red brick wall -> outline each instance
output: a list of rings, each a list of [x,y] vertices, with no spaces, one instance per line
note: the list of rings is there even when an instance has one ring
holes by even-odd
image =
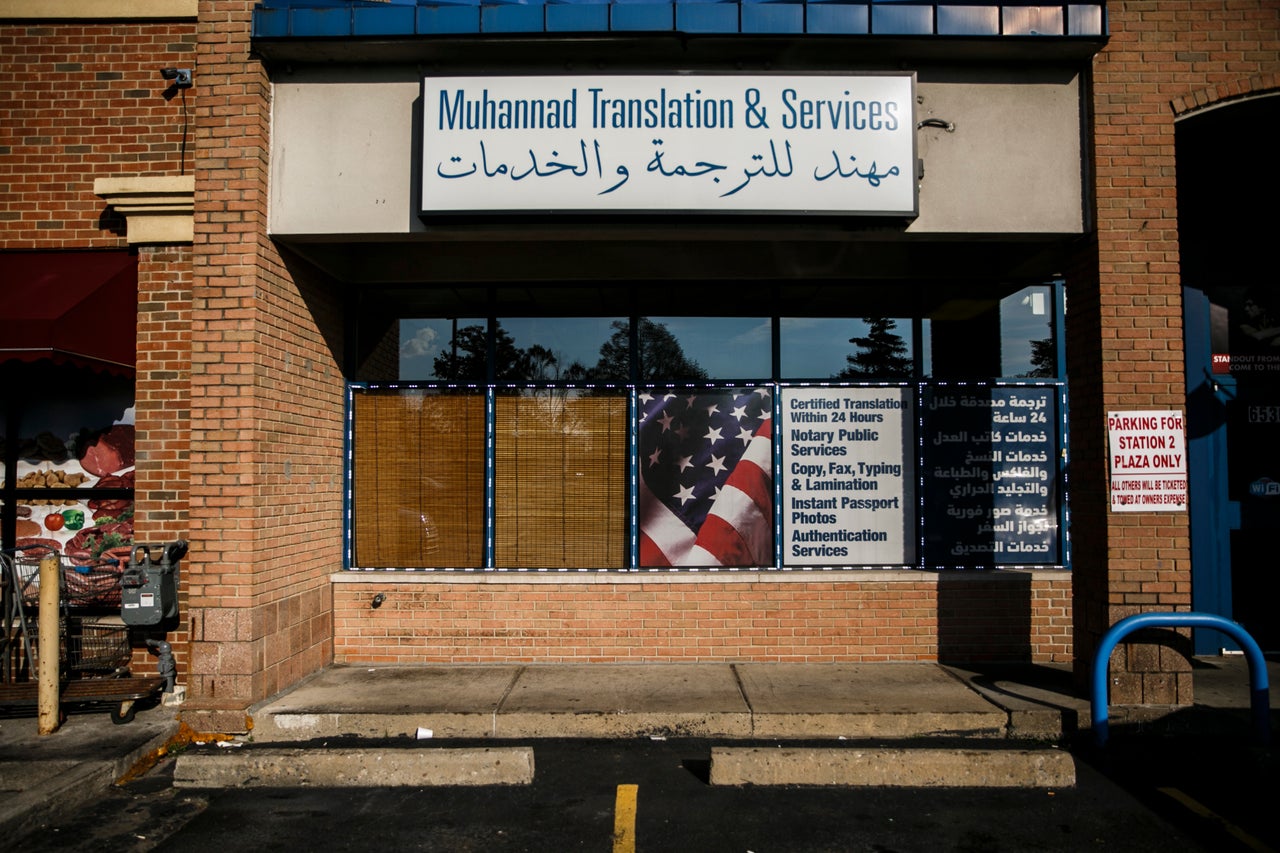
[[[189,493],[191,320],[191,251],[189,246],[143,247],[139,251],[137,351],[137,377],[135,383],[135,406],[138,431],[136,454],[135,516],[142,542],[164,542],[187,537],[187,509]]]
[[[942,579],[934,573],[889,580],[845,581],[721,581],[621,583],[454,583],[397,581],[395,575],[334,584],[335,661],[352,664],[393,664],[521,662],[750,661],[796,662],[940,660],[944,662],[1018,661],[1063,662],[1071,660],[1070,577],[1062,573],[972,573],[961,579]],[[371,601],[380,592],[386,599],[375,609]]]
[[[136,462],[135,501],[135,542],[160,543],[189,538],[188,515],[189,496],[191,313],[191,251],[189,246],[154,246],[139,249],[137,352],[137,371],[135,383]],[[187,683],[190,669],[186,571],[184,562],[179,566],[179,598],[180,628],[164,635],[173,647],[179,683]],[[156,658],[142,650],[135,655],[133,670],[140,674],[154,670]]]
[[[1185,513],[1109,513],[1105,489],[1106,411],[1185,408],[1174,139],[1174,119],[1181,106],[1256,88],[1280,69],[1280,4],[1273,0],[1157,1],[1109,2],[1111,40],[1093,65],[1094,157],[1097,204],[1097,273],[1080,276],[1070,291],[1068,354],[1072,408],[1072,480],[1085,486],[1073,492],[1076,538],[1077,673],[1085,673],[1102,632],[1125,615],[1144,610],[1188,610],[1191,602],[1188,518]],[[1129,672],[1114,679],[1112,699],[1120,703],[1167,703],[1190,698],[1190,668],[1180,653],[1135,647],[1118,650],[1112,666]]]
[[[188,562],[193,672],[186,715],[199,727],[233,730],[244,723],[238,712],[329,662],[332,651],[329,573],[340,566],[343,396],[341,303],[336,288],[298,262],[284,259],[265,233],[271,89],[262,66],[248,57],[252,2],[205,2],[199,3],[196,139],[195,239],[193,249],[191,495],[191,528],[197,544]]]
[[[123,220],[112,213],[101,220],[107,204],[92,192],[95,177],[179,174],[183,123],[181,97],[166,102],[162,94],[168,84],[159,74],[160,67],[191,67],[194,57],[195,23],[138,23],[0,24],[0,132],[0,249],[112,248],[123,246]],[[185,164],[190,170],[191,151]]]

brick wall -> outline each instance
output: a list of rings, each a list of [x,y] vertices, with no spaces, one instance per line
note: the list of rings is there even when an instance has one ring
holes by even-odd
[[[186,536],[189,481],[190,360],[191,356],[191,281],[190,246],[146,247],[139,249],[137,351],[137,377],[135,383],[135,406],[138,431],[136,453],[135,518],[147,542],[166,542]]]
[[[455,583],[399,581],[393,575],[334,584],[335,661],[352,664],[393,664],[522,662],[749,661],[796,662],[939,660],[952,663],[998,661],[1068,662],[1071,658],[1070,576],[1065,573],[973,573],[944,580],[934,573],[911,573],[911,578],[839,582],[702,581],[602,583]],[[380,607],[371,606],[376,594],[386,596]]]
[[[193,245],[191,496],[191,528],[200,546],[190,557],[188,571],[193,674],[185,716],[199,728],[234,730],[244,725],[241,710],[328,663],[332,652],[329,573],[340,565],[343,383],[341,371],[342,313],[338,290],[295,259],[283,258],[265,233],[271,87],[262,66],[248,57],[252,2],[203,2],[199,4],[196,128],[195,240]]]
[[[182,98],[165,101],[160,67],[191,67],[195,48],[194,23],[132,23],[77,23],[42,25],[0,23],[0,130],[0,249],[114,248],[123,246],[123,221],[113,213],[104,216],[106,203],[93,193],[93,178],[180,173],[183,135]],[[189,171],[192,158],[189,150],[185,163]]]
[[[1188,520],[1185,513],[1109,513],[1104,490],[1106,465],[1105,411],[1185,408],[1174,139],[1174,121],[1179,108],[1260,88],[1280,67],[1280,3],[1237,0],[1158,2],[1109,2],[1111,42],[1094,62],[1092,106],[1095,120],[1093,143],[1097,212],[1097,273],[1080,276],[1070,294],[1068,353],[1072,407],[1072,479],[1086,486],[1073,492],[1076,539],[1077,674],[1086,672],[1101,632],[1124,616],[1144,610],[1189,610],[1191,591]],[[1118,703],[1167,703],[1190,700],[1190,668],[1179,650],[1131,646],[1115,652],[1112,700]]]

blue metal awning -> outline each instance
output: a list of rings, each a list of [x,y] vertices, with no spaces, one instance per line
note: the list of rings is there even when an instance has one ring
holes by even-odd
[[[1104,3],[847,2],[836,0],[502,0],[272,0],[256,5],[253,18],[254,39],[379,39],[445,35],[655,33],[779,35],[849,35],[901,37],[1031,38],[1050,37],[1096,40],[1108,35]]]

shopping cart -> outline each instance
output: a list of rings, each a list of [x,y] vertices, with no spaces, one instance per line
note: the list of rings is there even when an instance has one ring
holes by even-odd
[[[116,559],[81,562],[59,554],[60,603],[64,610],[85,613],[118,612],[121,602],[121,580],[124,568],[122,561]],[[15,589],[19,592],[24,606],[29,608],[39,606],[39,566],[42,559],[55,551],[44,546],[17,551],[8,552],[3,556],[12,568],[15,580]]]
[[[111,703],[112,722],[125,723],[133,719],[136,701],[156,697],[165,687],[166,679],[132,677],[128,668],[133,651],[128,627],[120,617],[122,567],[117,561],[84,565],[58,554],[60,597],[57,640],[44,642],[38,627],[41,560],[54,552],[42,547],[0,553],[1,586],[3,597],[3,635],[0,639],[0,705],[35,707],[38,703],[36,675],[39,655],[56,648],[59,660],[60,699],[64,703]]]

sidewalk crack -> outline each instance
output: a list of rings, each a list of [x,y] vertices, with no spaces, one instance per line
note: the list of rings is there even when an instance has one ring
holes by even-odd
[[[525,665],[519,665],[495,707],[492,714],[491,729],[491,736],[496,738],[498,729],[498,716],[501,712],[506,701],[510,695],[519,679],[523,675],[527,668]]]
[[[730,663],[729,667],[733,676],[741,697],[748,711],[749,719],[749,731],[753,737],[755,733],[755,718],[754,709],[748,696],[744,685],[736,664]]]

